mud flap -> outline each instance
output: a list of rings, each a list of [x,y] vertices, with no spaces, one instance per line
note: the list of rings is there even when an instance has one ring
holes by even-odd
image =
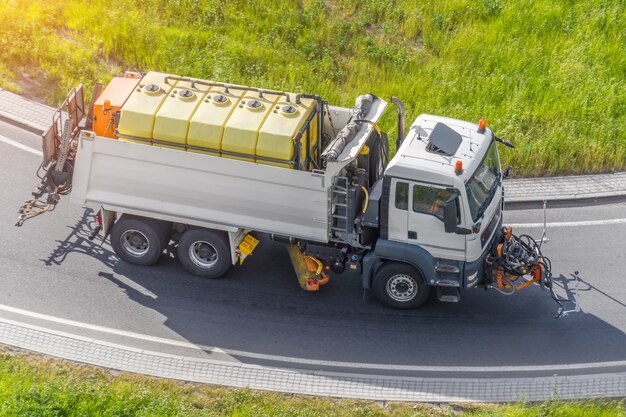
[[[102,226],[102,237],[103,243],[107,239],[111,232],[117,217],[117,213],[115,211],[107,210],[101,207],[100,211]]]

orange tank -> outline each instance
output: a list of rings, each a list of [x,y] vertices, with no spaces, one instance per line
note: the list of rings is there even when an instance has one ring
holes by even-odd
[[[94,104],[94,118],[93,129],[97,136],[102,136],[112,138],[116,138],[115,133],[116,128],[115,123],[115,114],[124,104],[130,95],[138,85],[141,79],[127,74],[126,76],[113,78],[96,100]]]

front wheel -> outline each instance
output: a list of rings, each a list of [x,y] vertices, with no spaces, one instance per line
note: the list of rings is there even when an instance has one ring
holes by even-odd
[[[379,301],[391,307],[399,309],[412,309],[417,308],[424,304],[428,298],[430,290],[421,273],[414,268],[406,264],[398,263],[385,263],[379,270],[374,278],[373,289]]]
[[[197,276],[205,278],[217,278],[226,273],[231,264],[231,257],[228,240],[224,233],[206,229],[193,228],[186,231],[180,238],[177,251],[179,260],[185,269],[190,273]]]

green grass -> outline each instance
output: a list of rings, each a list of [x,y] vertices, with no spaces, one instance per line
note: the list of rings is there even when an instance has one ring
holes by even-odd
[[[450,417],[454,416],[475,417],[625,417],[626,411],[623,402],[613,401],[561,402],[555,400],[540,404],[520,404],[500,406],[488,405],[445,405],[437,406],[422,404],[379,403],[288,395],[222,388],[123,374],[117,375],[99,368],[76,365],[63,361],[30,354],[11,353],[4,350],[0,355],[0,416],[72,417],[77,416],[144,416],[149,417],[172,416],[235,416],[240,417],[337,416],[398,417],[402,416],[429,417]]]
[[[358,94],[371,92],[385,98],[395,94],[406,102],[411,120],[424,111],[473,121],[485,116],[498,135],[517,144],[517,150],[502,149],[503,164],[512,164],[517,175],[535,175],[613,171],[626,169],[626,11],[623,0],[310,0],[288,1],[252,0],[102,0],[86,1],[0,0],[0,85],[18,91],[25,88],[22,73],[39,82],[39,91],[49,102],[57,102],[68,88],[79,81],[89,85],[124,69],[159,70],[177,74],[292,91],[318,93],[333,104],[350,105]],[[383,126],[393,132],[392,111]]]

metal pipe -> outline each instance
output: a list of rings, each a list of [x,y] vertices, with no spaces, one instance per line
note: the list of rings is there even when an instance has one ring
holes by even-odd
[[[312,120],[315,116],[316,112],[312,112],[311,114],[306,120],[303,126],[299,131],[298,133],[300,134],[304,134],[305,131]]]
[[[198,84],[208,86],[214,86],[221,87],[225,88],[226,93],[228,93],[230,89],[236,90],[247,91],[258,92],[260,98],[263,98],[263,94],[274,95],[283,95],[286,97],[286,101],[289,102],[289,97],[288,93],[274,90],[268,90],[254,87],[240,86],[229,84],[215,82],[211,82],[200,80],[193,80],[194,84]]]
[[[306,169],[306,163],[308,160],[310,156],[311,138],[310,139],[311,134],[310,127],[310,123],[307,123],[306,126],[307,126],[306,133],[306,148],[305,167],[305,171]]]
[[[401,145],[404,139],[406,134],[405,120],[406,110],[403,102],[398,98],[392,95],[391,100],[397,107],[398,118],[397,127],[398,133],[398,137],[396,143],[396,151]]]
[[[321,155],[323,148],[322,137],[323,139],[324,107],[325,105],[328,110],[328,103],[320,99],[318,102],[316,111],[317,113],[317,136],[316,140],[317,146],[316,165],[321,167]]]
[[[208,86],[224,87],[227,94],[230,89],[247,91],[258,92],[260,98],[263,98],[263,94],[274,95],[283,95],[286,102],[291,102],[289,93],[275,90],[270,90],[253,87],[239,86],[223,83],[200,80],[187,77],[171,76],[165,76],[165,83],[168,84],[170,80],[181,81],[186,81],[191,83],[191,87],[194,88],[196,84]],[[301,97],[310,98],[317,100],[319,104],[321,101],[321,97],[314,95],[301,93],[296,95],[296,104],[301,105]]]
[[[186,77],[173,76],[169,75],[170,76],[165,76],[164,80],[165,84],[169,84],[170,79],[171,80],[178,81],[184,81],[193,82],[193,79]]]
[[[301,139],[303,135],[302,133],[298,133],[294,138],[294,160],[298,169],[302,171],[301,162],[301,157],[300,159],[301,150],[302,146]]]
[[[290,236],[278,235],[271,233],[270,235],[269,233],[269,238],[274,241],[282,243],[295,244],[298,242],[297,238]]]

